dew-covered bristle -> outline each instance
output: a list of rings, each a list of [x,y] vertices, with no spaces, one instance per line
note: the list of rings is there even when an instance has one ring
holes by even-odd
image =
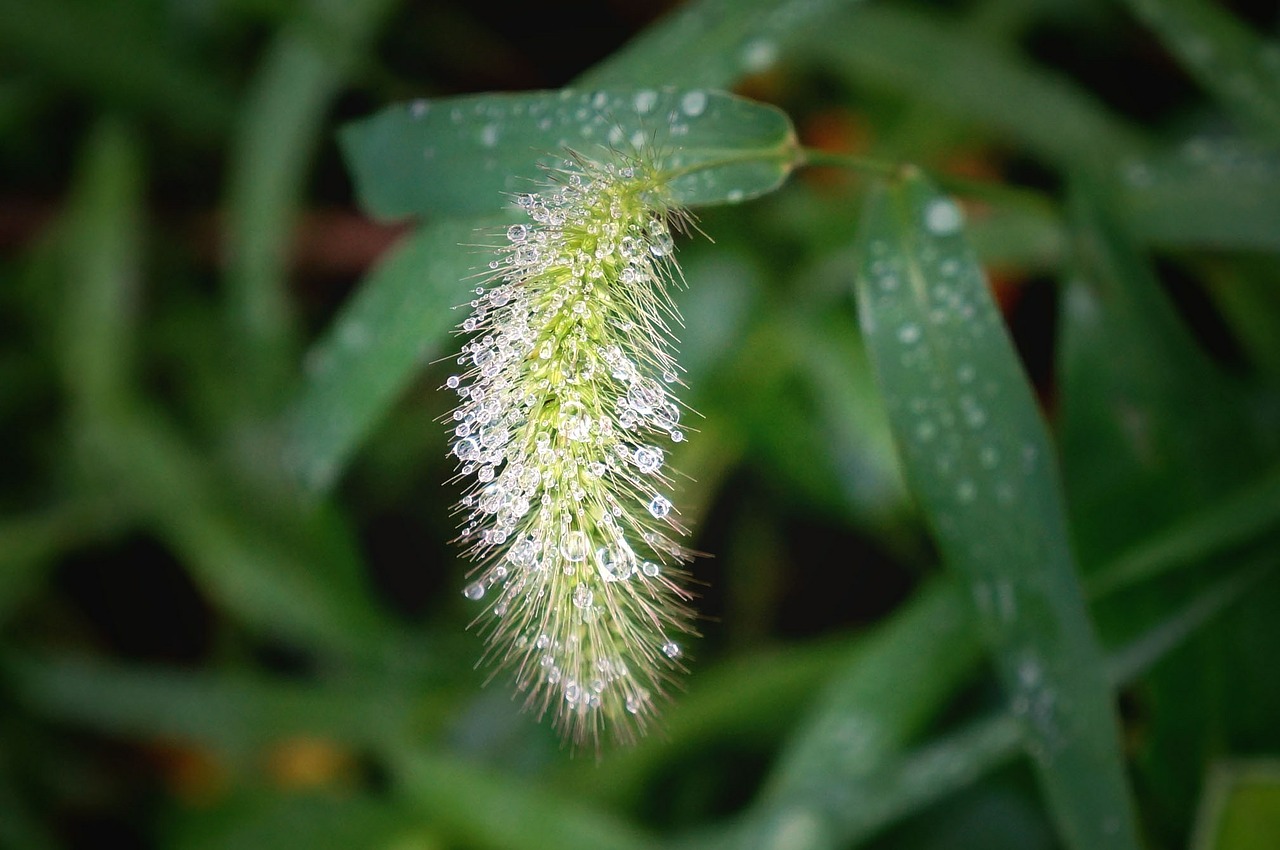
[[[576,743],[596,742],[604,731],[623,742],[643,731],[672,675],[681,668],[679,637],[693,631],[681,566],[690,555],[673,537],[683,535],[666,466],[668,444],[684,440],[672,330],[680,322],[667,290],[679,281],[671,230],[682,219],[664,197],[661,180],[637,162],[597,163],[575,156],[551,173],[544,190],[515,198],[529,221],[510,226],[461,330],[469,336],[458,359],[462,372],[447,382],[461,397],[453,416],[451,450],[467,483],[460,505],[463,545],[478,564],[463,594],[486,606],[478,619],[487,636],[489,656],[512,670],[529,707],[553,714],[557,727]]]

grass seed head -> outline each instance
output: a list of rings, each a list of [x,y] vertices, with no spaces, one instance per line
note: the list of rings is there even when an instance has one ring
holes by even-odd
[[[511,226],[463,325],[462,373],[447,380],[461,398],[452,416],[452,453],[467,484],[459,507],[462,519],[461,541],[477,565],[463,594],[486,607],[478,619],[487,638],[487,655],[514,672],[516,687],[539,714],[552,713],[556,726],[576,744],[597,743],[605,730],[620,742],[632,741],[654,717],[655,703],[682,664],[679,638],[692,632],[688,593],[682,586],[689,554],[675,539],[685,533],[672,500],[666,457],[668,444],[684,440],[672,330],[680,321],[668,291],[680,281],[671,232],[686,220],[671,201],[660,175],[642,157],[596,162],[574,154],[551,172],[540,191],[516,197],[528,220]]]

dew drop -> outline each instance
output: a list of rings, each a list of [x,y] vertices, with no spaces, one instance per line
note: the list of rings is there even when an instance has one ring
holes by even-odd
[[[480,582],[473,582],[466,587],[463,591],[463,595],[468,599],[474,601],[480,600],[485,595],[485,586]]]
[[[909,323],[902,326],[898,331],[898,339],[904,344],[908,345],[913,344],[919,340],[921,335],[920,329],[917,325]]]
[[[743,69],[749,73],[758,73],[769,69],[777,60],[778,52],[776,44],[766,39],[755,39],[746,43],[742,48],[740,56]]]
[[[707,96],[705,92],[701,91],[691,91],[682,96],[680,105],[683,112],[690,117],[696,117],[700,115],[705,111],[707,104]]]
[[[573,563],[581,562],[587,557],[588,549],[588,542],[584,532],[576,530],[567,534],[560,548],[561,553],[565,559]]]
[[[925,211],[925,227],[934,235],[943,236],[955,233],[963,223],[963,216],[955,202],[947,198],[937,198],[930,202]]]
[[[661,650],[668,658],[675,659],[680,657],[682,653],[681,647],[675,642],[669,640],[662,645]]]
[[[499,137],[499,126],[494,123],[485,125],[480,134],[480,141],[483,146],[490,148],[496,145]]]
[[[573,595],[573,603],[577,608],[582,609],[590,608],[594,600],[594,596],[591,590],[585,584],[579,583],[575,588]]]
[[[528,232],[528,228],[522,224],[515,224],[508,228],[507,233],[508,240],[513,243],[521,243],[527,238]]]
[[[633,102],[636,112],[640,114],[646,114],[652,109],[656,102],[657,98],[657,92],[650,90],[643,90],[635,94]]]
[[[655,495],[648,504],[648,510],[656,519],[662,519],[666,517],[670,514],[672,507],[672,503],[667,499],[660,495]]]
[[[613,582],[624,581],[630,577],[635,568],[635,556],[627,549],[617,552],[602,546],[596,553],[599,574],[607,582]]]
[[[644,473],[654,473],[661,467],[663,460],[663,453],[661,449],[653,446],[641,446],[634,451],[634,461],[638,469]]]

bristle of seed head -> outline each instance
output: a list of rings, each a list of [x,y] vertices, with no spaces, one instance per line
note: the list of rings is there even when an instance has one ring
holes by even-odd
[[[614,157],[603,163],[572,154],[537,191],[515,197],[528,220],[510,226],[461,329],[469,337],[457,362],[463,368],[446,382],[461,398],[451,417],[451,450],[467,483],[460,505],[463,545],[477,565],[463,595],[486,606],[479,618],[491,658],[513,671],[517,689],[537,713],[552,713],[556,727],[576,744],[597,743],[605,731],[621,742],[633,741],[654,718],[656,702],[682,665],[679,638],[693,632],[682,566],[691,556],[674,538],[685,534],[672,501],[664,444],[683,440],[672,329],[680,320],[668,292],[680,280],[671,232],[686,220],[667,195],[661,177],[641,158]]]

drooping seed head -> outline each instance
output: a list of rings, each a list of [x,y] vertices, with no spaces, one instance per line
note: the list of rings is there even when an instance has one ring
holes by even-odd
[[[595,740],[605,730],[625,742],[644,729],[673,673],[681,669],[679,637],[692,632],[688,593],[681,585],[689,554],[672,536],[685,534],[669,495],[673,485],[666,471],[666,444],[683,441],[672,328],[680,322],[667,290],[679,281],[671,230],[684,221],[656,172],[643,161],[617,157],[603,164],[574,155],[550,174],[544,189],[515,198],[529,221],[510,226],[461,330],[469,337],[458,360],[464,371],[447,382],[461,397],[453,416],[451,451],[467,484],[460,506],[463,542],[477,566],[463,594],[486,605],[481,617],[490,656],[513,670],[517,688],[538,713],[552,712],[557,726],[577,743]]]

